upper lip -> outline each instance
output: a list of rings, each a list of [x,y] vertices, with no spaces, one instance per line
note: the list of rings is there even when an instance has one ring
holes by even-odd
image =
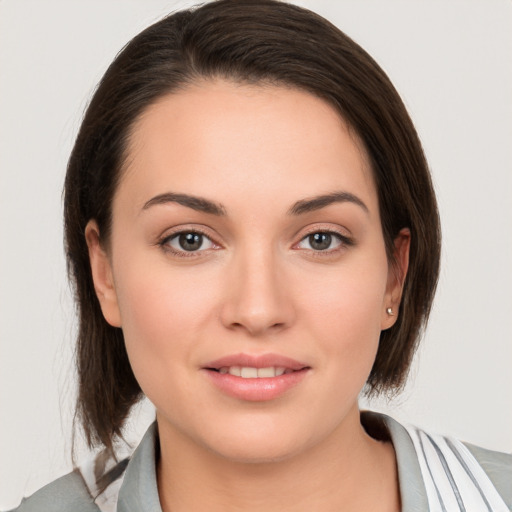
[[[230,367],[234,366],[258,368],[279,367],[289,369],[296,371],[301,369],[308,368],[308,365],[288,357],[277,354],[270,353],[258,355],[239,353],[225,356],[205,364],[203,368],[218,369],[225,367]]]

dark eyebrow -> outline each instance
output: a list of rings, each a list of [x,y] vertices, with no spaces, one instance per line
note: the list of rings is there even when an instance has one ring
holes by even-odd
[[[349,202],[358,205],[367,213],[369,212],[368,208],[363,201],[353,194],[341,191],[342,192],[336,192],[298,201],[289,209],[288,214],[293,215],[299,215],[320,209],[335,203],[344,202]]]
[[[220,204],[200,197],[179,193],[165,193],[156,196],[147,201],[141,210],[145,210],[155,205],[160,205],[168,203],[177,203],[186,207],[202,212],[219,216],[225,215],[225,208]]]

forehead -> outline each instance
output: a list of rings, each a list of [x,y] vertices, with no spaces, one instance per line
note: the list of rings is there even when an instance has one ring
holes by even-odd
[[[134,124],[129,141],[126,162],[118,192],[131,193],[133,201],[140,205],[153,195],[168,191],[195,194],[225,202],[249,196],[266,201],[273,196],[283,202],[340,189],[363,195],[366,203],[376,202],[373,178],[367,155],[360,140],[334,109],[325,101],[304,91],[280,86],[239,84],[219,80],[197,84],[162,98],[146,109]]]

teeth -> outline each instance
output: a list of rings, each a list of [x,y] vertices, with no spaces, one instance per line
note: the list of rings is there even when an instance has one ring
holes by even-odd
[[[234,367],[229,367],[228,372],[230,374],[236,376],[241,376],[241,368],[237,366],[232,366]]]
[[[230,367],[223,367],[219,369],[219,373],[224,374],[228,374],[239,377],[246,378],[270,378],[294,372],[293,370],[282,367],[274,367],[258,368],[248,367],[232,366]]]
[[[261,368],[257,370],[257,376],[260,377],[275,377],[276,375],[276,373],[275,368],[271,367],[267,367],[269,368]]]
[[[256,368],[248,367],[241,367],[240,374],[241,378],[257,378],[258,376],[258,371]]]

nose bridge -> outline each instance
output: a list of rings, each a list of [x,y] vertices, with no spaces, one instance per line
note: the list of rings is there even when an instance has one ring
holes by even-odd
[[[283,269],[278,252],[269,242],[265,243],[260,240],[245,244],[236,251],[230,270],[229,284],[230,288],[224,308],[223,320],[227,327],[244,329],[253,335],[259,335],[270,329],[275,330],[279,328],[283,328],[291,323],[293,315],[292,305],[287,295]]]

